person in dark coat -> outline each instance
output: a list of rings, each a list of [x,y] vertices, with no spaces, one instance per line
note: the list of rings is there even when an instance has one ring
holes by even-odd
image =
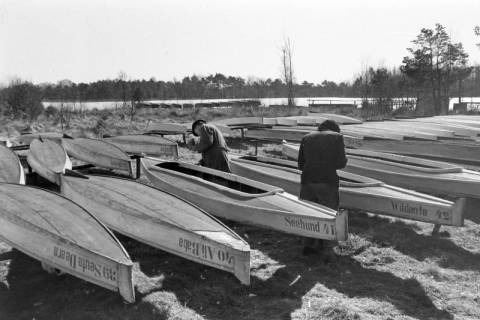
[[[189,147],[193,150],[202,153],[202,159],[199,163],[203,166],[226,172],[231,172],[229,164],[228,155],[227,157],[228,149],[224,137],[218,128],[211,124],[207,124],[205,120],[196,120],[192,125],[192,132],[194,136],[197,136],[201,139],[195,145],[193,141],[189,142]]]
[[[326,120],[318,126],[318,131],[304,136],[299,149],[298,162],[298,168],[302,170],[301,179],[301,189],[299,198],[318,203],[338,211],[339,201],[339,179],[336,170],[345,167],[347,162],[343,137],[340,133],[340,129],[336,122],[331,120]],[[305,241],[304,254],[310,254],[318,252],[323,246],[323,241],[307,238]]]

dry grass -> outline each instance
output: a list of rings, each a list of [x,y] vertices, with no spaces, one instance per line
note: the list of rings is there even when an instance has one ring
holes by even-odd
[[[135,264],[134,272],[136,287],[137,303],[125,306],[118,295],[68,275],[57,277],[44,273],[38,262],[0,242],[0,319],[249,319],[356,319],[478,319],[480,314],[480,226],[468,219],[464,228],[442,227],[443,237],[431,237],[432,225],[389,218],[358,212],[349,212],[349,240],[334,246],[318,256],[301,256],[302,244],[300,238],[276,232],[228,222],[230,226],[251,245],[251,286],[243,286],[230,274],[194,263],[150,247],[125,237],[119,236]],[[131,124],[107,118],[107,129],[113,132],[143,129],[146,121]],[[89,135],[97,119],[92,117],[81,123],[74,119],[71,130]],[[237,138],[230,138],[227,143],[237,152],[254,152],[254,145],[244,143]],[[278,156],[281,148],[272,144],[259,144],[259,153]],[[182,147],[180,154],[183,159],[192,162],[198,161],[199,156]],[[12,128],[21,127],[19,123],[9,123]],[[49,124],[42,128],[52,129]]]

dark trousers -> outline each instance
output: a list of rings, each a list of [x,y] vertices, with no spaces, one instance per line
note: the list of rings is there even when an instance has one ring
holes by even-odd
[[[338,185],[334,184],[322,183],[310,183],[308,184],[302,184],[299,198],[305,200],[311,201],[325,206],[338,211],[339,201],[339,189]]]
[[[325,206],[338,211],[339,201],[339,189],[338,184],[320,183],[309,183],[307,184],[302,184],[299,198],[305,200],[311,201]],[[322,240],[311,238],[305,238],[304,243],[304,247],[314,250],[319,250],[323,248],[324,243]]]

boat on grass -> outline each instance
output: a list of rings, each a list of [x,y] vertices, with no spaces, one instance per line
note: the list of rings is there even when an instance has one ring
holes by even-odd
[[[345,171],[352,173],[366,176],[380,180],[393,185],[436,195],[444,195],[456,197],[480,198],[480,172],[465,169],[457,165],[448,163],[394,154],[384,153],[365,150],[347,149],[348,162]],[[282,151],[285,155],[293,159],[297,159],[299,146],[292,144],[284,143]]]
[[[226,219],[301,236],[331,240],[347,240],[347,215],[314,203],[303,201],[279,188],[231,174],[208,168],[177,161],[166,161],[150,158],[142,158],[141,171],[154,186],[177,195],[200,207],[210,213]]]
[[[185,124],[171,123],[157,123],[159,124],[154,124],[148,127],[150,133],[162,135],[167,135],[186,134],[189,130],[190,132],[191,128]]]
[[[69,156],[89,164],[104,168],[120,170],[128,173],[128,175],[133,176],[133,162],[127,154],[117,146],[102,140],[85,138],[78,138],[74,139],[62,139],[62,145]]]
[[[25,145],[29,145],[32,141],[36,139],[51,140],[59,144],[64,136],[64,134],[56,132],[43,132],[41,133],[32,133],[20,135],[17,139],[19,143]]]
[[[121,136],[107,137],[104,140],[117,146],[125,152],[133,154],[143,154],[155,156],[167,156],[177,158],[178,156],[178,145],[174,141],[155,135],[125,135]]]
[[[66,171],[64,175],[49,166],[55,166],[54,162],[43,161],[38,163],[35,169],[41,175],[48,173],[45,177],[55,176],[52,182],[58,183],[62,194],[67,198],[77,203],[86,209],[113,230],[154,247],[202,264],[210,266],[233,273],[243,284],[249,284],[249,273],[250,249],[247,243],[236,234],[204,211],[188,202],[176,196],[153,187],[132,180],[106,176],[92,175],[84,175],[71,171]],[[49,150],[61,158],[63,149],[60,145],[52,143],[59,150],[52,150],[54,146],[42,145],[32,149],[37,155]]]
[[[131,303],[135,301],[132,273],[132,262],[128,254],[112,233],[99,221],[93,215],[77,204],[55,193],[34,187],[0,182],[0,239],[22,252],[42,262],[43,268],[51,272],[56,269],[113,291],[119,292],[124,300]]]
[[[12,150],[7,147],[0,145],[0,182],[7,182],[21,184],[25,184],[25,175],[23,167],[18,157]]]
[[[340,207],[359,210],[419,221],[446,225],[463,226],[465,199],[458,200],[454,203],[443,199],[386,184],[380,181],[343,171],[338,171],[340,182],[339,194],[340,198]],[[257,156],[242,156],[237,158],[231,158],[230,165],[232,172],[238,175],[280,187],[290,193],[298,195],[300,191],[301,171],[297,169],[297,163],[292,161],[274,158]]]
[[[311,110],[308,114],[310,117],[318,119],[318,122],[321,122],[325,120],[332,120],[338,123],[339,124],[358,124],[362,123],[362,121],[358,119],[338,114],[326,113],[319,113],[311,112]]]
[[[59,144],[49,139],[34,139],[30,144],[30,148],[27,155],[27,161],[29,165],[36,173],[49,181],[58,185],[60,184],[59,178],[60,174],[64,173],[68,169],[72,169],[72,164],[63,147]]]
[[[61,191],[63,195],[81,205],[95,215],[111,229],[146,244],[189,260],[232,273],[244,284],[250,284],[250,247],[244,240],[217,220],[196,206],[167,192],[163,192],[153,187],[127,179],[94,175],[89,175],[85,177],[61,176]]]
[[[398,141],[383,139],[368,139],[344,135],[345,146],[349,148],[369,150],[378,152],[402,154],[408,156],[415,156],[456,163],[476,165],[480,165],[480,145],[477,141],[463,140],[447,140],[437,141],[415,140],[408,140]]]

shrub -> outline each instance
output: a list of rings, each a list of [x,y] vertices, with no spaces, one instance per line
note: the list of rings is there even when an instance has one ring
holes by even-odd
[[[45,116],[48,118],[54,118],[58,115],[59,111],[59,110],[51,105],[49,105],[45,110]]]
[[[43,114],[44,108],[42,102],[42,94],[39,88],[31,83],[18,80],[13,80],[4,92],[5,96],[5,104],[7,108],[7,113],[11,115],[15,118],[27,119],[30,123],[37,119],[39,115]]]

